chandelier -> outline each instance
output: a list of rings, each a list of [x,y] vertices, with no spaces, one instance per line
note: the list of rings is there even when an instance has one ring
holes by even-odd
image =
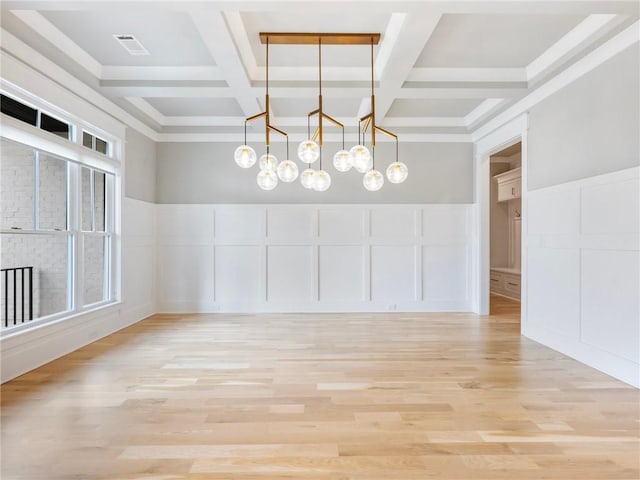
[[[373,50],[380,38],[380,34],[326,33],[260,33],[260,39],[266,46],[266,78],[265,111],[245,119],[244,128],[244,144],[235,149],[234,158],[239,167],[250,168],[255,164],[257,156],[255,150],[247,144],[247,124],[259,118],[265,117],[265,143],[266,153],[259,158],[260,171],[257,177],[257,185],[264,190],[273,190],[277,185],[279,180],[288,183],[295,181],[299,176],[303,187],[317,191],[327,191],[331,184],[331,175],[322,166],[323,134],[324,134],[323,121],[326,120],[342,129],[342,147],[333,157],[333,166],[339,172],[347,172],[353,168],[364,175],[363,184],[368,191],[377,191],[384,185],[384,177],[375,167],[376,131],[395,139],[396,160],[386,170],[387,179],[392,183],[402,183],[408,176],[407,166],[398,160],[398,136],[375,123],[374,71]],[[307,139],[301,142],[296,150],[300,161],[307,164],[307,168],[299,174],[298,165],[289,159],[289,141],[287,133],[271,125],[269,105],[269,42],[277,44],[300,45],[318,44],[318,107],[307,114]],[[358,143],[347,152],[344,141],[344,125],[323,111],[322,92],[322,44],[343,45],[360,45],[369,44],[371,48],[371,108],[369,113],[358,120]],[[270,131],[276,132],[286,138],[286,159],[279,163],[276,157],[270,151]],[[311,136],[311,118],[317,115],[319,125]],[[365,145],[366,131],[370,132],[369,139],[370,149]],[[310,165],[319,160],[319,167],[316,171]]]

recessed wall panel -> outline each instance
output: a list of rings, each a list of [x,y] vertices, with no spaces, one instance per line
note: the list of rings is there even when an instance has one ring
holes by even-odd
[[[423,247],[423,294],[425,300],[447,300],[452,301],[468,298],[468,287],[469,279],[468,264],[468,247],[464,245],[452,246],[429,246]]]
[[[292,303],[313,300],[312,289],[314,271],[313,267],[312,246],[298,246],[284,245],[282,246],[269,246],[267,250],[267,298],[269,302],[285,302]]]
[[[581,215],[581,233],[588,234],[638,233],[640,220],[640,187],[638,179],[634,179],[604,185],[586,186],[582,188],[581,197],[582,202]]]
[[[319,219],[319,239],[326,240],[352,241],[357,242],[362,240],[364,233],[364,216],[367,212],[367,209],[358,207],[354,208],[345,207],[333,208],[323,208],[319,209],[318,213]]]
[[[371,295],[373,301],[406,301],[415,299],[415,280],[416,262],[415,247],[398,245],[396,246],[371,246]]]
[[[264,224],[265,210],[260,208],[239,206],[227,207],[216,208],[215,215],[215,236],[217,241],[259,241],[264,235]]]
[[[370,228],[372,237],[376,239],[410,240],[416,238],[416,219],[415,208],[400,206],[398,207],[376,207],[371,209],[370,219],[371,223]]]
[[[213,247],[196,245],[162,245],[158,247],[159,261],[158,265],[160,301],[211,301],[213,297]]]
[[[548,189],[530,192],[528,199],[528,231],[530,235],[569,235],[578,234],[579,230],[580,197],[578,188],[568,188],[566,189]]]
[[[581,277],[582,288],[581,297],[581,309],[582,313],[581,334],[582,341],[613,354],[621,356],[635,362],[640,360],[639,342],[640,334],[640,311],[638,298],[640,273],[639,269],[640,254],[636,251],[592,250],[582,250]]]
[[[578,336],[580,316],[580,253],[578,248],[566,249],[558,249],[530,247],[528,251],[528,273],[527,284],[528,306],[527,322],[538,325],[557,333],[574,338]]]
[[[270,240],[281,241],[305,241],[315,237],[316,233],[316,211],[314,208],[289,206],[287,207],[272,207],[268,209],[267,216],[267,235]]]
[[[319,295],[320,301],[349,301],[358,302],[363,300],[364,286],[364,266],[363,247],[359,246],[335,245],[324,245],[319,247]]]
[[[425,243],[438,245],[456,243],[463,243],[467,241],[469,234],[469,208],[465,206],[425,206],[422,212],[422,229]]]
[[[159,205],[158,209],[157,226],[158,234],[161,239],[174,238],[178,237],[199,243],[211,242],[213,238],[214,226],[214,210],[212,206],[206,205]]]
[[[131,241],[127,248],[123,250],[122,258],[123,278],[123,288],[127,294],[126,300],[134,299],[139,304],[153,303],[154,265],[154,250],[148,245],[131,245]]]
[[[258,302],[262,299],[260,288],[260,279],[262,268],[261,247],[255,246],[215,246],[215,302],[238,301]]]

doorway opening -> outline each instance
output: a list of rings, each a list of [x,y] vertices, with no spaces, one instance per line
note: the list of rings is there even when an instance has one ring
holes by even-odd
[[[522,142],[517,142],[490,156],[490,207],[489,211],[490,223],[490,289],[489,310],[490,314],[498,316],[508,322],[520,323],[521,313],[521,286],[522,204],[521,200],[522,186]]]

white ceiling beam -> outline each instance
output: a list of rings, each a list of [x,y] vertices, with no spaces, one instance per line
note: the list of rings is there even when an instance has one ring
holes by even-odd
[[[202,65],[204,66],[102,66],[102,71],[101,80],[110,80],[133,81],[137,80],[156,81],[223,81],[225,80],[222,70],[217,66]]]
[[[523,68],[413,68],[410,72],[406,80],[409,82],[527,82],[527,71]]]
[[[151,107],[152,111],[148,111],[144,105],[138,105],[139,101],[146,103],[143,99],[126,99],[163,126],[243,126],[246,118],[237,116],[164,116]],[[397,127],[465,127],[467,124],[464,117],[387,117],[380,126]],[[282,127],[307,127],[307,117],[301,116],[299,117],[272,117],[273,124]],[[356,127],[358,117],[355,115],[351,117],[336,117],[338,121],[349,127]]]
[[[469,126],[473,124],[478,120],[483,117],[484,117],[493,112],[503,103],[504,99],[500,98],[488,98],[479,105],[473,110],[465,116],[463,120],[465,126]]]
[[[318,81],[318,66],[310,67],[269,67],[269,76],[270,82],[277,81]],[[322,66],[322,76],[323,82],[330,81],[357,81],[362,82],[367,81],[370,77],[370,67],[330,67]],[[256,67],[251,79],[254,81],[264,81],[266,77],[266,67]]]
[[[270,86],[269,91],[270,97],[275,98],[313,98],[317,99],[318,95],[318,87],[300,87],[296,88],[284,87],[276,87]],[[360,98],[369,93],[370,89],[365,87],[354,88],[341,87],[323,87],[322,92],[323,98]],[[254,90],[257,95],[260,92],[264,93],[264,87],[255,87]]]
[[[211,8],[201,7],[189,7],[189,14],[204,43],[223,73],[229,86],[237,93],[236,98],[246,116],[250,116],[259,112],[261,108],[257,99],[251,88],[251,82],[239,56],[230,31],[221,12]]]
[[[392,51],[388,53],[390,57],[380,78],[380,86],[376,100],[376,115],[379,120],[383,120],[413,68],[417,60],[440,20],[442,14],[434,9],[427,15],[419,16],[406,15],[402,24],[392,26],[398,32],[391,32],[397,38]]]
[[[103,85],[101,90],[112,94],[116,96],[126,97],[159,98],[236,98],[241,94],[235,89],[227,87],[209,87],[177,86],[155,86],[141,85],[131,86],[125,85],[121,86]],[[253,98],[253,94],[248,95]]]
[[[461,117],[387,117],[379,123],[381,126],[390,127],[466,127],[465,119]]]
[[[239,140],[238,134],[234,133],[162,133],[158,135],[160,142],[229,142],[237,144]],[[472,143],[471,134],[462,134],[402,134],[402,143]],[[324,141],[330,143],[338,143],[342,142],[342,134],[325,134]],[[264,133],[249,133],[247,136],[247,142],[264,142]],[[306,133],[295,133],[290,135],[289,140],[295,142],[301,141],[305,139]],[[283,143],[285,140],[275,135],[272,139],[272,143]],[[381,135],[379,141],[385,143],[395,141],[385,136]]]
[[[158,86],[142,86],[104,86],[100,89],[121,97],[164,98],[238,98],[242,95],[238,90],[228,87]],[[526,88],[472,88],[401,88],[395,92],[394,98],[417,99],[433,98],[438,99],[462,99],[511,98],[526,92]],[[333,98],[364,98],[361,105],[368,110],[370,89],[366,87],[351,88],[345,87],[323,87],[323,95],[324,99]],[[317,98],[318,90],[314,87],[300,87],[296,88],[282,87],[270,87],[269,91],[271,99],[280,98]],[[264,94],[264,87],[252,87],[251,97],[256,98]],[[376,93],[376,100],[380,94]]]
[[[143,113],[151,118],[157,123],[163,127],[166,123],[166,117],[145,100],[143,98],[135,97],[124,97],[127,101],[137,108]]]
[[[34,10],[13,10],[12,13],[37,33],[43,37],[53,45],[58,48],[74,61],[97,79],[101,78],[102,74],[102,67],[100,63],[67,36],[38,12]]]
[[[232,36],[242,63],[249,76],[252,80],[261,79],[265,79],[264,75],[258,78],[258,68],[257,61],[254,54],[241,15],[239,11],[225,11],[223,14],[229,28],[230,35]]]
[[[382,79],[399,37],[406,19],[407,13],[392,13],[383,35],[382,40],[378,46],[375,58],[374,71],[375,79],[378,80]],[[369,74],[364,78],[370,78]]]
[[[612,24],[615,20],[622,21],[617,15],[609,14],[595,14],[590,15],[534,60],[526,67],[526,72],[527,80],[531,81],[556,65],[564,58],[570,55],[587,42],[595,40],[596,34],[600,31],[608,24]]]
[[[398,98],[418,99],[423,98],[460,99],[474,98],[478,99],[495,98],[511,98],[526,93],[527,89],[525,87],[517,88],[481,88],[465,87],[463,88],[402,88],[397,91],[396,96]]]

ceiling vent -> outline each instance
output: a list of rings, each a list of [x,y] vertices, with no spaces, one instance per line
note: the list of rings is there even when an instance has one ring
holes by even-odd
[[[114,34],[113,36],[125,49],[130,55],[136,56],[145,55],[149,55],[149,51],[142,45],[134,35],[126,34]]]

